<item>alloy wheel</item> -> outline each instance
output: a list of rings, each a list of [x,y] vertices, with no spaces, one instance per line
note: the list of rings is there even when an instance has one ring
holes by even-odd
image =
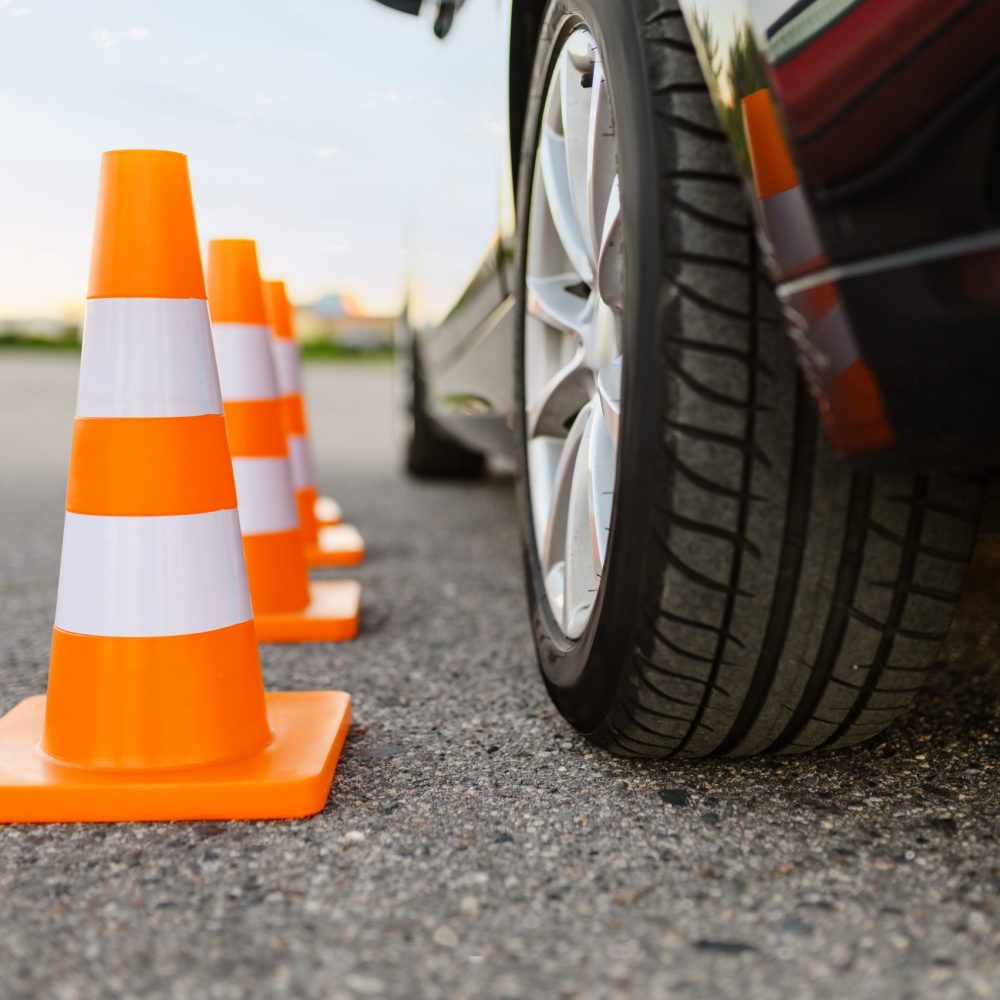
[[[554,621],[568,640],[580,639],[589,623],[605,565],[617,477],[617,447],[621,412],[623,281],[624,264],[617,150],[612,108],[600,52],[590,31],[582,24],[572,29],[555,55],[539,132],[527,238],[524,357],[524,389],[528,484],[536,551],[545,581],[545,596]]]

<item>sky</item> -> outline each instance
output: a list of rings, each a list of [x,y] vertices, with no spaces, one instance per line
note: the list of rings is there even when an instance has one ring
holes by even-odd
[[[497,0],[468,0],[448,41],[435,40],[428,21],[399,14],[366,0],[0,0],[0,318],[79,318],[86,286],[101,151],[117,148],[166,148],[188,153],[201,239],[246,235],[257,239],[264,272],[287,280],[293,299],[304,304],[335,290],[350,291],[373,313],[397,311],[408,281],[428,315],[449,305],[477,265],[496,228],[504,140],[503,33]]]

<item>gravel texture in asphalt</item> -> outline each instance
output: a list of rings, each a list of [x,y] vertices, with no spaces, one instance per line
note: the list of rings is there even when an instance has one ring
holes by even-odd
[[[526,622],[512,490],[503,476],[476,484],[412,483],[397,472],[390,368],[359,365],[314,365],[307,374],[322,482],[366,535],[370,558],[357,574],[365,585],[363,634],[354,644],[263,648],[266,682],[273,689],[343,688],[354,695],[354,725],[325,812],[307,822],[0,827],[0,994],[3,998],[140,996],[465,997],[1000,997],[1000,687],[996,587],[1000,546],[985,535],[966,599],[932,683],[904,722],[864,748],[804,758],[653,765],[613,759],[578,737],[551,708],[537,673]],[[76,378],[76,357],[7,353],[0,354],[0,589],[2,600],[0,712],[44,688],[56,590],[67,457]]]

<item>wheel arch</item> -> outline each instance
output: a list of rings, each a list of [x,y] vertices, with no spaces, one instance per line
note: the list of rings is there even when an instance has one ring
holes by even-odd
[[[513,190],[517,191],[526,113],[533,65],[545,8],[545,0],[512,0],[511,11],[508,85],[510,149]]]

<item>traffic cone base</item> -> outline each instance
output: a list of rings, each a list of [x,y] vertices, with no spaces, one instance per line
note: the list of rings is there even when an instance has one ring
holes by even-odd
[[[266,712],[272,736],[266,748],[240,760],[188,768],[161,770],[90,769],[61,763],[40,750],[46,707],[44,695],[27,698],[0,720],[0,823],[95,822],[300,818],[320,812],[325,804],[350,724],[351,700],[345,692],[278,692],[266,695]]]
[[[343,514],[341,506],[332,498],[324,496],[317,496],[314,502],[313,509],[314,516],[319,526],[336,526],[343,522]]]
[[[301,611],[256,615],[255,622],[258,641],[264,643],[343,641],[357,637],[360,617],[361,586],[356,581],[309,581],[309,605]]]
[[[348,524],[341,524],[334,526],[326,526],[319,529],[316,543],[306,543],[306,559],[309,567],[352,567],[361,564],[365,557],[365,542],[355,526]]]

